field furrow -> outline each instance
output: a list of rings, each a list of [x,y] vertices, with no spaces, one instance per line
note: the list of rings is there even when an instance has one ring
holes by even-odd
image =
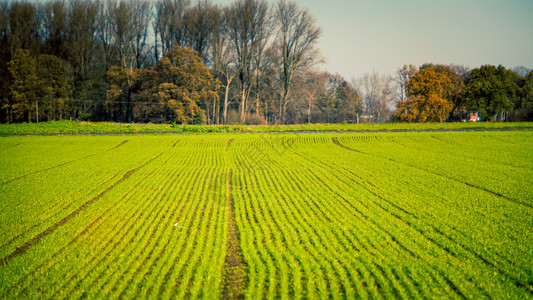
[[[202,298],[242,299],[277,298],[400,298],[407,299],[430,298],[533,298],[533,193],[533,131],[481,132],[254,134],[166,135],[32,137],[0,138],[0,162],[4,168],[0,172],[0,298],[161,298],[165,299]]]

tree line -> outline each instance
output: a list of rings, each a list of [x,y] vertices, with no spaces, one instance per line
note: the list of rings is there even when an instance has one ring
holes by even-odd
[[[425,64],[418,69],[411,65],[405,66],[398,71],[398,77],[403,97],[399,100],[394,118],[411,122],[438,122],[467,120],[469,111],[479,113],[482,120],[491,121],[533,121],[533,72],[525,67],[517,67],[513,71],[501,66],[486,65],[470,70],[462,66]]]
[[[520,74],[502,67],[485,66],[472,70],[457,66],[425,65],[418,69],[413,66],[403,66],[395,77],[371,73],[349,81],[339,75],[317,70],[316,66],[324,60],[316,47],[322,32],[307,9],[283,0],[273,3],[262,0],[237,0],[226,6],[216,5],[207,0],[159,0],[155,1],[135,0],[55,0],[43,3],[14,1],[0,3],[0,123],[29,122],[68,119],[100,121],[227,124],[231,123],[272,124],[319,122],[380,122],[393,120],[416,121],[459,120],[467,111],[476,110],[488,120],[531,119],[531,74],[522,68]]]
[[[168,0],[144,1],[55,0],[40,4],[16,1],[0,3],[1,83],[0,91],[2,106],[0,118],[2,122],[13,122],[60,119],[71,118],[86,120],[173,122],[190,122],[194,120],[212,124],[234,122],[262,122],[278,123],[295,122],[291,103],[295,97],[297,82],[310,68],[320,61],[316,47],[320,31],[309,11],[293,3],[282,0],[275,4],[270,4],[265,0],[238,0],[227,6],[214,5],[209,1]],[[175,85],[185,79],[154,78],[147,75],[165,68],[173,69],[181,58],[175,55],[196,55],[207,68],[210,75],[208,86],[198,87],[205,92]],[[197,80],[196,74],[190,74],[189,83]],[[142,80],[149,80],[154,86],[149,86]],[[144,90],[140,87],[150,90],[151,96]],[[183,50],[194,50],[195,54]]]

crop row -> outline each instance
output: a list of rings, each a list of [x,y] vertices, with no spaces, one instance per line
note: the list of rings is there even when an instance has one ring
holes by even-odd
[[[0,297],[81,298],[131,298],[136,297],[187,298],[234,298],[350,298],[517,297],[532,297],[533,217],[531,132],[418,133],[213,135],[74,137],[23,137],[0,139],[1,160],[8,166],[1,172],[0,255]]]
[[[133,163],[134,167],[116,166],[126,172],[113,179],[114,183],[92,193],[100,195],[98,199],[56,230],[45,236],[26,253],[13,258],[2,267],[2,278],[8,279],[2,284],[0,292],[4,295],[58,297],[94,296],[111,297],[139,295],[218,295],[221,269],[225,253],[226,197],[225,193],[227,169],[216,152],[202,151],[200,147],[193,152],[189,151],[194,143],[188,147],[181,147],[179,142],[174,145],[166,139],[149,151],[159,153],[147,160]],[[130,160],[138,158],[127,153],[135,149],[125,147],[120,154]],[[42,226],[49,228],[54,227],[54,219],[50,218],[49,223]],[[212,286],[210,291],[203,290],[202,286]],[[25,236],[21,236],[23,245]],[[68,173],[61,178],[68,178]],[[2,248],[6,252],[12,250]]]

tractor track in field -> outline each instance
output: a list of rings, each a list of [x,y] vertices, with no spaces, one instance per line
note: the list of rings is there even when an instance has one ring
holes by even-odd
[[[429,159],[423,163],[364,146],[359,142],[372,142],[373,134],[350,135],[318,134],[295,136],[222,136],[204,143],[205,137],[165,137],[160,146],[116,169],[103,182],[100,178],[83,191],[86,196],[67,199],[51,211],[33,210],[48,220],[16,240],[0,254],[0,270],[4,271],[6,280],[0,299],[36,295],[43,297],[131,297],[137,295],[156,297],[174,297],[209,296],[226,299],[238,299],[246,297],[335,297],[418,298],[440,296],[459,298],[533,297],[533,283],[528,277],[527,257],[520,256],[529,249],[527,241],[530,237],[521,230],[528,227],[526,220],[491,209],[496,206],[528,215],[531,203],[502,189],[475,181],[471,177],[429,165]],[[62,170],[87,166],[93,162],[114,157],[138,144],[133,136],[130,143],[119,137],[92,154],[78,153],[95,157],[23,179],[0,187],[10,189],[44,176],[61,177]],[[444,184],[462,193],[458,200],[472,196],[491,201],[485,206],[475,206],[477,198],[453,207],[456,194],[434,189]],[[132,196],[144,190],[165,200],[121,195],[133,186]],[[136,238],[118,247],[115,238],[127,233]],[[521,132],[491,135],[520,139],[531,133]],[[382,141],[374,139],[375,145],[398,136],[374,134]],[[471,221],[486,221],[487,227],[469,226]],[[201,150],[188,156],[187,143]],[[500,155],[496,150],[480,154],[481,158]],[[485,136],[492,133],[450,134],[443,135]],[[527,152],[527,141],[520,144],[517,153]],[[153,172],[165,179],[147,182]],[[130,201],[131,197],[142,199],[142,208]],[[406,134],[419,143],[425,141],[415,134]],[[66,238],[50,247],[59,235]],[[33,261],[30,256],[36,253],[44,253]],[[153,210],[154,218],[142,215]],[[8,152],[26,149],[28,144]],[[241,268],[234,272],[232,263]],[[18,213],[32,213],[27,208]],[[176,151],[167,151],[178,144]],[[34,225],[29,219],[24,225]]]
[[[42,225],[40,223],[36,223],[26,228],[25,230],[9,240],[7,242],[0,246],[0,249],[6,247],[10,245],[16,240],[22,236],[26,234],[40,225]],[[100,188],[105,185],[112,180],[119,174],[117,173],[112,176],[112,177],[96,187],[87,193],[83,196],[78,198],[76,202],[84,198],[93,193]],[[52,218],[58,216],[61,212],[62,211],[72,204],[73,203],[68,203],[66,207],[61,208],[57,211],[51,216]],[[42,212],[32,217],[36,219],[41,216],[46,212],[42,210]],[[60,204],[61,203],[57,203],[47,209],[50,211]]]
[[[92,256],[82,267],[81,265],[79,272],[84,271],[85,275],[74,284],[78,285],[85,281],[97,268],[97,266],[102,264],[106,259],[108,254],[117,249],[120,242],[124,241],[126,236],[132,229],[135,225],[135,223],[128,223],[127,221],[122,223],[117,223],[113,225],[113,234],[109,236],[102,248],[103,255],[98,255]],[[138,222],[145,212],[143,209],[148,209],[154,202],[152,199],[147,205],[132,212],[132,220],[135,215]],[[124,194],[120,200],[116,202],[117,204],[125,200],[127,201],[133,197],[128,195],[130,195],[134,189],[139,188],[137,184]],[[117,207],[110,207],[98,218],[101,218]],[[147,174],[146,178],[150,178],[155,171],[153,171]],[[97,282],[97,279],[93,279],[90,284],[94,286],[94,282]],[[100,273],[96,278],[101,278],[102,274]],[[63,285],[65,285],[73,279],[71,278]]]
[[[119,144],[111,148],[105,150],[101,152],[91,154],[75,159],[71,160],[52,166],[25,174],[0,183],[0,185],[4,185],[14,181],[19,180],[28,176],[32,175],[53,169],[72,163],[80,161],[97,155],[100,154],[114,150],[122,146],[130,140],[124,140]]]
[[[225,151],[228,151],[232,142],[234,141],[233,137],[232,139],[229,139],[226,145]]]
[[[144,167],[162,155],[164,151],[159,154],[153,157],[141,165],[137,167],[126,172],[121,178],[99,194],[91,199],[82,204],[82,205],[68,215],[63,218],[15,249],[15,250],[6,256],[0,259],[0,267],[6,265],[10,261],[15,258],[27,252],[27,251],[41,240],[55,231],[75,217],[84,210],[90,205],[103,197],[107,193],[121,183],[126,180],[132,175],[140,169]]]
[[[130,231],[134,224],[128,224],[127,222],[123,222],[119,230],[115,230],[115,231],[112,237],[108,239],[105,245],[102,249],[106,249],[117,239],[123,241],[128,232]],[[100,257],[94,256],[81,268],[82,270],[88,268],[94,261],[98,259],[96,265],[100,265],[106,258],[106,254],[104,257]],[[83,277],[77,284],[85,280],[95,269],[94,265]],[[137,209],[139,210],[134,211],[132,215],[133,216],[137,215],[137,221],[142,216],[142,212],[139,214],[137,213],[141,211],[141,209]],[[108,213],[112,208],[109,208],[101,215],[97,218],[99,219]],[[130,189],[117,203],[122,201],[133,189]],[[149,203],[146,207],[150,207],[154,202],[156,197],[153,197]],[[153,171],[147,174],[146,178],[150,178],[155,171]],[[178,140],[170,147],[173,148],[177,145],[180,140]],[[161,165],[165,165],[170,159],[170,157],[164,161]],[[117,245],[116,241],[113,249],[116,249]],[[98,278],[102,276],[101,272]],[[119,226],[118,222],[115,227]],[[134,188],[138,188],[137,184]],[[158,155],[164,154],[163,152]],[[122,235],[118,234],[122,232]],[[99,280],[93,280],[97,282]],[[155,158],[151,159],[154,160]],[[123,229],[126,228],[126,230]],[[106,253],[109,254],[109,252]]]
[[[79,233],[67,244],[55,252],[49,257],[42,262],[42,263],[20,278],[18,282],[10,287],[2,297],[6,296],[12,291],[14,287],[27,280],[29,276],[40,270],[54,259],[59,256],[62,252],[74,245],[82,236],[88,233],[90,229],[94,227],[98,222],[100,222],[94,229],[93,231],[98,230],[104,223],[106,219],[104,219],[112,208],[109,208],[105,211],[95,219]],[[117,202],[121,202],[130,192],[129,191]],[[79,269],[79,271],[85,269],[86,264]],[[27,287],[18,293],[19,294],[23,293],[27,288]],[[68,281],[63,284],[61,288],[68,283]],[[94,256],[89,262],[90,263],[94,260]]]
[[[113,250],[119,250],[121,255],[125,255],[136,261],[142,261],[131,275],[128,269],[121,273],[111,287],[111,291],[105,296],[111,298],[117,296],[110,296],[115,292],[120,292],[118,298],[123,299],[128,289],[117,290],[117,286],[119,286],[123,283],[128,286],[146,264],[153,254],[162,236],[162,232],[158,230],[162,221],[166,217],[162,213],[167,207],[164,200],[168,189],[161,189],[152,196],[144,212],[145,222],[151,222],[154,226],[145,228],[141,226],[136,229],[133,235],[129,240],[125,240],[123,236],[120,240],[121,242],[126,241],[131,244],[138,240],[147,241],[143,244],[139,245],[139,251],[131,252],[132,249],[127,247],[120,247],[116,246]],[[99,274],[89,286],[95,286],[103,281],[106,273],[101,271]],[[167,175],[169,182],[173,181],[179,175],[177,169],[171,174]],[[161,215],[158,222],[155,217]],[[102,256],[102,262],[108,257]],[[99,261],[96,265],[103,265]]]
[[[422,260],[428,265],[431,265],[424,259],[412,251],[404,245],[395,237],[391,233],[371,219],[372,218],[356,207],[347,199],[330,188],[315,175],[316,180],[321,181],[322,185],[328,187],[332,193],[340,197],[346,205],[356,211],[360,215],[374,225],[380,230],[390,237],[394,244],[413,257]],[[463,299],[467,298],[460,290],[441,270],[433,268],[446,282],[448,286]],[[421,232],[411,224],[388,211],[379,205],[378,206],[409,227],[413,229],[427,238],[428,237]],[[380,199],[390,203],[390,202],[353,179],[352,181],[372,194]],[[438,248],[448,253],[448,251],[440,246],[440,245],[431,239],[427,239],[430,241]],[[293,153],[307,161],[317,165],[317,163],[295,152]],[[333,167],[321,161],[318,162],[329,169],[335,170]],[[341,178],[330,172],[337,180],[344,182]],[[485,294],[487,293],[483,290],[479,290]],[[454,255],[450,253],[450,255]]]
[[[227,198],[228,210],[228,238],[225,262],[223,267],[224,281],[222,285],[223,290],[222,295],[222,299],[238,299],[242,298],[244,289],[247,279],[247,268],[243,260],[243,255],[240,246],[239,232],[236,224],[236,220],[234,204],[232,193],[232,170],[230,169],[227,175]]]
[[[109,245],[113,243],[113,242],[119,234],[119,232],[124,233],[118,239],[122,241],[124,237],[131,229],[132,225],[129,226],[125,231],[124,229],[128,223],[123,223],[119,230],[116,230],[114,234],[107,241],[102,249],[107,249]],[[72,245],[80,236],[88,231],[88,229],[110,212],[115,207],[111,207],[105,211],[95,220],[86,228],[85,228],[83,232],[78,235],[70,242],[68,246]],[[85,270],[90,265],[99,257],[93,256],[87,263],[80,268],[80,271]],[[123,201],[133,190],[133,189],[138,187],[138,184],[124,194],[120,200],[114,204],[117,204]],[[87,272],[81,281],[85,280],[90,273],[94,272],[94,267],[89,271]],[[63,286],[58,290],[63,290],[65,285],[72,280],[72,277],[63,284]],[[148,173],[146,177],[147,178],[151,177],[154,172],[154,171]],[[168,158],[161,164],[163,165],[167,163],[170,158]],[[179,141],[178,139],[172,146],[173,149]],[[136,215],[140,210],[139,208],[133,215]],[[57,294],[53,294],[53,298],[56,298]],[[98,259],[100,262],[104,260],[103,258]],[[113,227],[118,227],[119,225],[117,224]],[[99,227],[103,224],[101,223],[98,227]],[[150,203],[153,203],[153,199]],[[136,217],[139,218],[140,216]]]
[[[95,228],[94,230],[98,230],[104,223],[105,219],[113,208],[114,207],[110,207],[101,214],[79,233],[67,244],[53,254],[36,267],[19,279],[19,281],[4,293],[5,294],[1,296],[4,297],[9,294],[10,291],[12,291],[13,287],[18,285],[22,282],[27,280],[30,275],[36,272],[41,269],[47,264],[54,259],[61,253],[66,249],[73,245],[84,235],[97,223],[100,222]],[[121,202],[131,193],[132,189],[131,189],[123,195],[115,204]],[[81,267],[79,271],[84,270],[90,263],[96,259],[94,256],[88,263]],[[106,248],[109,243],[114,240],[114,238],[117,234],[116,232],[109,240],[104,248]],[[119,174],[115,174],[112,179],[116,177]],[[68,281],[63,284],[64,287],[68,282]],[[149,173],[148,176],[149,176],[153,173]],[[121,227],[124,228],[125,224]],[[52,298],[56,298],[55,296]],[[23,291],[19,292],[22,293]]]
[[[343,282],[339,282],[335,283],[333,278],[328,278],[325,266],[319,262],[318,266],[322,274],[321,273],[323,279],[326,283],[326,289],[332,291],[334,286],[340,288],[340,292],[346,296],[347,288]],[[334,273],[338,278],[339,272],[344,272],[351,282],[353,282],[353,277],[357,277],[361,278],[361,273],[356,269],[357,274],[352,274],[345,264],[337,261],[341,268],[333,267],[334,268],[329,270]],[[372,275],[375,280],[376,287],[382,294],[384,290],[383,285],[386,282],[381,282],[378,276],[373,272],[377,272],[386,277],[386,274],[380,266],[376,264],[371,265],[377,269],[375,270],[371,270],[367,267],[365,267]],[[344,250],[349,251],[347,244],[341,241],[342,239],[349,240],[342,230],[339,234],[335,233],[332,233],[339,242],[339,246]],[[310,231],[311,235],[318,237],[318,244],[328,247],[327,240],[315,230],[311,228]],[[314,178],[318,180],[322,186],[327,186],[327,184],[316,176],[313,172],[302,165],[305,169],[313,174]],[[287,176],[283,175],[287,182],[297,182],[296,178],[289,179]],[[285,200],[283,205],[289,207],[291,204],[283,197],[280,198]],[[338,194],[343,200],[343,201],[353,208],[349,201]],[[399,296],[399,291],[394,287],[392,289],[395,294]],[[311,256],[318,262],[318,258],[311,253]],[[330,259],[327,259],[329,265],[334,265]],[[283,212],[286,219],[290,219],[285,212]],[[301,223],[297,226],[293,226],[297,228],[301,227]],[[330,189],[331,193],[335,193],[335,190]],[[263,172],[263,177],[269,177]],[[293,153],[299,156],[300,155],[294,152]],[[360,251],[358,248],[356,251]],[[356,208],[357,211],[360,211]]]
[[[446,239],[451,243],[455,244],[466,252],[477,258],[485,264],[497,270],[502,275],[508,278],[514,282],[516,286],[527,290],[531,293],[533,291],[529,285],[520,282],[490,261],[477,252],[460,243],[444,232],[435,226],[424,221],[414,214],[405,210],[391,201],[386,199],[368,188],[363,186],[352,178],[350,180],[362,187],[373,195],[397,209],[417,220],[421,221],[426,225]],[[424,236],[434,244],[451,255],[455,256],[440,245],[440,243],[429,237],[422,232],[413,225],[412,222],[402,219],[394,213],[389,211],[384,207],[378,204],[379,207],[386,211],[392,216],[401,222],[417,231]],[[360,180],[363,180],[359,176],[355,174],[348,169],[341,167],[339,167]],[[498,255],[496,256],[512,264],[509,260]],[[484,291],[482,291],[488,298],[490,296]],[[337,177],[337,179],[341,179]]]
[[[531,295],[533,295],[533,286],[527,284],[520,281],[512,276],[484,257],[482,255],[459,243],[436,227],[429,224],[428,225],[441,235],[478,259],[487,265],[495,269],[499,273],[513,282],[518,287],[523,289]],[[433,172],[408,164],[391,159],[379,156],[375,156],[340,144],[336,138],[332,138],[333,142],[345,149],[374,157],[383,158],[393,162],[405,165],[411,167],[445,178],[461,183],[466,185],[489,193],[506,200],[531,208],[533,207],[527,204],[519,202],[488,190],[475,186],[468,183]],[[390,201],[387,200],[366,188],[365,189],[379,198],[396,207],[399,208]],[[394,217],[410,226],[410,227],[414,228],[410,223],[391,213]],[[430,238],[429,240],[431,241],[440,248],[443,249],[437,242]],[[419,218],[410,213],[408,214],[418,219]],[[400,209],[406,213],[406,210]]]
[[[108,152],[116,149],[122,146],[128,142],[130,140],[128,139],[127,139],[123,141],[119,144],[115,146],[104,151],[104,152]]]
[[[17,143],[13,145],[7,147],[1,150],[7,150],[18,146],[24,144],[24,142],[21,142]]]
[[[516,200],[505,196],[493,191],[462,181],[455,178],[443,175],[439,173],[427,170],[423,168],[418,167],[414,165],[406,163],[389,158],[377,155],[373,155],[353,148],[348,147],[342,144],[334,137],[332,139],[333,143],[347,150],[374,157],[388,160],[395,163],[400,164],[428,173],[454,181],[468,186],[488,193],[499,198],[533,209],[533,206]]]

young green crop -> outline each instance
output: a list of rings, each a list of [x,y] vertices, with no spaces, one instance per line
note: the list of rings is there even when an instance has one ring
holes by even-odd
[[[372,123],[358,124],[320,124],[272,125],[184,125],[168,124],[134,123],[94,122],[77,122],[63,120],[65,121],[53,121],[37,123],[24,123],[0,124],[0,135],[66,134],[132,134],[137,133],[141,134],[160,133],[225,133],[248,132],[319,132],[342,131],[384,131],[439,130],[458,130],[465,129],[469,130],[488,129],[533,129],[533,122],[479,122],[433,123],[384,123],[376,124]]]
[[[0,279],[0,297],[77,298],[232,298],[410,298],[459,297],[532,298],[533,216],[533,131],[513,131],[509,132],[448,132],[212,135],[0,137]]]

